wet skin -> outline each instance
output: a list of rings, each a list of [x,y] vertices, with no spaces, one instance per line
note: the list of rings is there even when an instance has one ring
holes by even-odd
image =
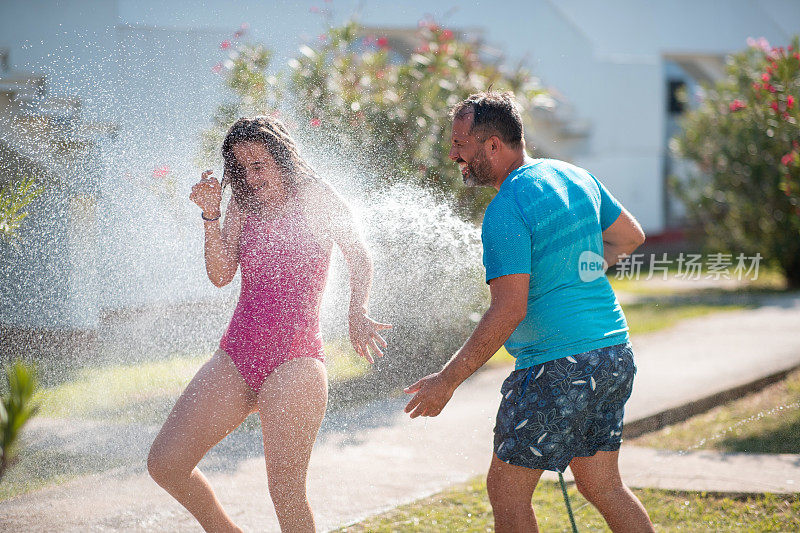
[[[285,200],[287,191],[283,176],[283,172],[274,159],[267,148],[263,143],[248,141],[243,141],[233,145],[232,150],[237,162],[243,168],[245,180],[258,200],[265,205],[274,205]]]
[[[473,119],[471,114],[461,118],[456,118],[453,123],[449,158],[460,166],[464,183],[469,186],[490,186],[494,185],[495,180],[491,172],[491,167],[487,157],[485,143],[488,139],[483,140],[471,133]]]

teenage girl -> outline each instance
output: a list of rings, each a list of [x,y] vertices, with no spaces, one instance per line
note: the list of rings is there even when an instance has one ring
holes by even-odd
[[[372,273],[370,255],[354,226],[348,205],[300,158],[295,144],[280,121],[262,116],[237,120],[223,141],[224,177],[221,185],[209,170],[193,188],[190,197],[202,210],[205,235],[205,261],[208,277],[218,288],[230,283],[241,267],[241,293],[235,312],[215,354],[197,373],[175,405],[151,447],[147,465],[152,478],[193,514],[206,531],[240,531],[217,499],[207,479],[196,466],[204,455],[255,411],[261,418],[269,490],[282,531],[315,531],[314,518],[306,496],[307,468],[312,447],[327,406],[327,379],[319,327],[319,308],[334,242],[342,250],[350,272],[351,297],[349,312],[349,337],[357,353],[372,363],[371,353],[381,356],[386,343],[378,331],[392,327],[367,317],[367,303]],[[224,224],[220,224],[222,191],[229,183],[233,194],[227,208]]]

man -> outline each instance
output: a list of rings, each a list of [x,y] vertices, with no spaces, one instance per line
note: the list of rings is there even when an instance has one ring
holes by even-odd
[[[495,429],[494,451],[486,486],[494,513],[496,531],[539,531],[530,500],[543,470],[563,471],[569,465],[581,493],[599,510],[613,531],[652,531],[652,525],[643,506],[619,478],[618,462],[624,406],[630,394],[635,371],[625,318],[603,270],[603,258],[610,266],[645,242],[641,227],[596,178],[583,169],[555,160],[534,160],[526,157],[522,121],[511,93],[475,93],[454,107],[450,158],[460,165],[464,181],[468,186],[491,186],[499,191],[486,210],[482,230],[486,276],[492,303],[465,344],[439,372],[423,378],[405,390],[415,394],[404,410],[412,417],[439,415],[457,387],[504,345],[516,359],[515,369],[504,383]]]

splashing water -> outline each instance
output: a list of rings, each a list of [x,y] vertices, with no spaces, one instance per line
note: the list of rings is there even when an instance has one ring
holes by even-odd
[[[788,404],[780,405],[768,410],[765,410],[738,421],[724,430],[717,433],[710,437],[702,439],[695,444],[688,447],[678,452],[679,455],[685,455],[710,443],[720,439],[746,425],[764,418],[772,416],[779,415],[783,412],[800,408],[800,401]]]
[[[31,424],[18,473],[11,472],[6,487],[52,476],[71,476],[123,465],[139,469],[156,432],[183,387],[214,348],[232,315],[239,287],[238,279],[220,291],[206,277],[203,256],[203,230],[196,207],[187,200],[190,187],[198,178],[199,135],[220,99],[219,80],[209,69],[208,58],[222,40],[216,33],[154,32],[144,28],[116,27],[99,36],[75,35],[82,52],[103,57],[94,70],[68,45],[59,46],[50,60],[32,63],[26,70],[46,73],[46,88],[32,90],[16,100],[13,114],[0,114],[0,161],[15,164],[24,159],[23,170],[39,176],[48,191],[33,204],[17,245],[3,247],[0,262],[2,358],[22,356],[39,361],[45,394],[38,399],[47,407]],[[308,145],[300,150],[324,179],[330,180],[350,204],[374,259],[374,279],[369,308],[373,318],[395,324],[386,357],[377,363],[371,387],[380,394],[446,360],[463,341],[487,301],[488,292],[482,278],[480,233],[431,193],[407,183],[381,187],[375,174],[355,168],[340,147]],[[337,250],[320,312],[325,341],[346,337],[349,290],[346,265]],[[219,464],[262,453],[259,435],[250,419],[236,439],[214,452]],[[211,79],[196,92],[188,95],[182,81],[201,72]],[[55,157],[65,145],[87,147],[61,158]],[[75,92],[85,98],[83,102],[58,99]]]

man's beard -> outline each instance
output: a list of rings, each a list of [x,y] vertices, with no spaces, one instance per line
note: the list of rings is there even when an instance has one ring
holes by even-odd
[[[487,159],[484,146],[483,146],[470,163],[467,164],[467,174],[464,178],[465,185],[472,187],[492,186],[495,181],[491,174],[491,168]]]

